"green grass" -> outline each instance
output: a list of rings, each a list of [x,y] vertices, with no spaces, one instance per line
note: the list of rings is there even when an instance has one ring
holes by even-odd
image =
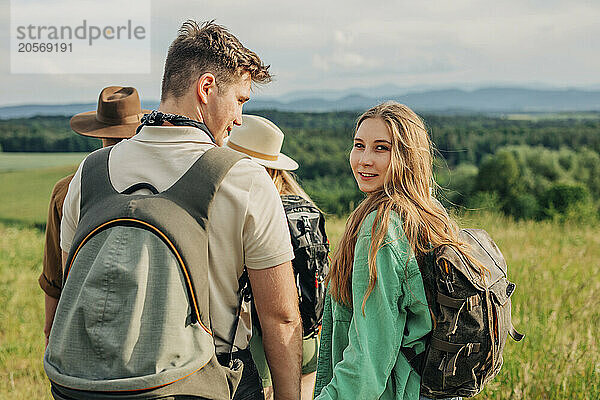
[[[509,339],[504,353],[505,361],[502,371],[477,399],[600,399],[600,393],[600,299],[600,226],[585,226],[553,222],[515,221],[497,215],[484,213],[470,213],[462,218],[461,225],[467,227],[481,227],[487,230],[496,241],[506,258],[509,266],[509,278],[518,285],[512,300],[514,325],[527,336],[520,344]],[[41,268],[43,231],[31,227],[32,222],[45,222],[49,194],[55,181],[73,171],[73,167],[4,173],[0,174],[4,191],[0,192],[0,218],[10,217],[12,224],[0,223],[0,338],[0,398],[22,399],[49,398],[48,384],[41,365],[43,346],[43,293],[36,284]],[[327,226],[330,241],[334,247],[343,231],[344,219],[329,218]]]
[[[17,223],[40,227],[44,225],[47,217],[48,203],[54,184],[61,178],[74,172],[87,153],[6,153],[0,152],[0,184],[2,188],[0,192],[0,221],[8,224]]]
[[[486,229],[494,239],[506,258],[509,268],[509,279],[518,285],[512,299],[513,325],[526,336],[522,342],[517,343],[508,338],[504,353],[504,366],[499,374],[477,398],[498,400],[521,399],[600,399],[600,226],[586,226],[570,223],[524,221],[518,222],[503,216],[482,212],[471,212],[460,218],[460,226]],[[336,244],[343,230],[343,220],[330,220],[327,226],[331,242]]]
[[[41,363],[44,346],[43,322],[44,314],[44,302],[43,293],[37,284],[37,278],[41,271],[41,254],[43,243],[43,234],[37,229],[0,225],[0,311],[0,362],[0,399],[37,399],[50,398],[47,381]]]
[[[538,113],[517,113],[507,114],[505,117],[510,120],[540,121],[545,120],[595,120],[600,119],[600,113],[596,112],[552,112],[550,113],[540,112]]]
[[[47,217],[49,199],[55,183],[63,177],[72,173],[76,170],[76,166],[63,166],[31,170],[22,170],[10,172],[0,172],[0,180],[2,188],[0,192],[0,222],[11,223],[19,223],[36,226],[41,226],[45,224]]]
[[[462,222],[461,226],[484,227],[495,240],[507,260],[510,279],[518,285],[512,300],[514,326],[527,335],[523,342],[516,343],[509,339],[505,351],[505,364],[500,374],[479,397],[493,399],[600,399],[600,350],[599,346],[600,310],[600,227],[552,222],[515,222],[504,217],[486,214],[470,214]]]
[[[83,160],[88,153],[14,153],[0,152],[0,172],[27,170],[53,167],[57,167],[77,165]]]

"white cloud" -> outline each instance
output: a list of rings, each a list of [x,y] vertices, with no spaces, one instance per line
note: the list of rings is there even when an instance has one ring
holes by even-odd
[[[333,71],[337,73],[348,71],[356,71],[367,72],[372,69],[379,66],[380,62],[376,60],[368,59],[359,54],[348,51],[337,51],[329,56],[314,54],[313,57],[313,65],[314,67],[323,71]]]
[[[355,37],[354,32],[350,31],[334,30],[334,42],[339,45],[348,46],[352,45]]]
[[[560,1],[556,0],[508,0],[500,2],[488,0],[420,1],[365,1],[347,0],[288,2],[269,0],[241,1],[237,0],[201,1],[177,0],[166,2],[153,0],[151,10],[152,72],[146,75],[100,75],[78,76],[36,75],[24,76],[8,74],[5,63],[0,66],[0,83],[4,89],[0,95],[0,105],[8,103],[90,101],[94,101],[101,87],[108,84],[135,84],[144,98],[158,99],[163,65],[167,49],[182,22],[189,18],[201,21],[215,18],[217,22],[227,26],[248,47],[256,51],[272,68],[277,80],[259,91],[264,96],[274,96],[291,90],[339,88],[390,83],[404,86],[502,82],[519,84],[535,82],[558,86],[580,86],[599,84],[600,56],[600,2],[585,0]],[[8,36],[8,13],[2,13],[0,32]],[[8,49],[0,44],[1,59],[7,60]],[[47,1],[30,1],[43,9]],[[116,11],[106,7],[107,14]]]

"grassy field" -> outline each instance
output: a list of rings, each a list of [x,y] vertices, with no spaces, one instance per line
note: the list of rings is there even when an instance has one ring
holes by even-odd
[[[507,114],[505,117],[510,120],[524,120],[531,121],[554,120],[596,120],[600,118],[600,113],[596,112],[560,112],[548,113],[541,112],[537,113],[521,113]]]
[[[7,172],[0,172],[0,181],[3,189],[0,193],[0,221],[8,224],[17,223],[23,223],[30,226],[40,226],[44,224],[47,218],[48,204],[53,187],[56,182],[63,177],[72,173],[76,170],[76,166],[61,166],[30,170],[22,170]]]
[[[85,157],[89,153],[10,153],[0,152],[0,172],[15,171],[35,169],[73,165],[78,165]]]
[[[550,222],[516,222],[494,214],[472,213],[462,218],[461,226],[485,228],[497,242],[508,261],[510,279],[518,284],[513,299],[513,322],[518,329],[527,335],[522,343],[508,341],[505,352],[505,365],[498,376],[477,399],[600,399],[600,393],[600,310],[600,227]],[[0,178],[10,177],[8,189],[0,193],[0,216],[11,215],[11,224],[0,223],[0,340],[0,399],[28,399],[49,398],[48,385],[41,364],[43,348],[43,294],[36,282],[41,270],[43,231],[32,226],[31,222],[45,220],[46,204],[54,181],[72,171],[72,167],[1,173]],[[343,220],[330,219],[327,226],[331,242],[336,244],[343,229]]]
[[[600,310],[600,227],[548,222],[515,222],[496,215],[472,214],[462,220],[461,227],[484,227],[498,244],[508,262],[510,279],[518,285],[512,300],[514,326],[527,335],[523,342],[515,343],[509,339],[505,352],[505,364],[500,374],[479,397],[488,399],[600,399]]]
[[[7,224],[15,223],[38,227],[44,225],[47,217],[48,203],[54,184],[61,178],[74,172],[87,153],[6,153],[0,152],[0,183],[2,187],[0,194],[0,222]]]
[[[43,243],[43,233],[34,228],[8,227],[0,224],[0,313],[0,399],[39,399],[50,398],[46,377],[41,364],[44,342],[43,330],[44,306],[43,292],[38,288],[37,279],[41,271],[41,254]]]

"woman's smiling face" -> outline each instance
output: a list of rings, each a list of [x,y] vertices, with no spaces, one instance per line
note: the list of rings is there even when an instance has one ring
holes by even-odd
[[[391,158],[392,142],[391,133],[383,119],[379,118],[367,118],[360,125],[355,135],[354,140],[353,148],[350,154],[350,164],[359,188],[363,193],[370,193],[381,189],[385,182],[385,177],[389,167]]]

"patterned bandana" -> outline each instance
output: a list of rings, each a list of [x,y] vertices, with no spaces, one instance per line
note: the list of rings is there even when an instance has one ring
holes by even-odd
[[[136,130],[136,135],[141,130],[143,126],[162,126],[164,122],[168,122],[176,126],[191,126],[199,129],[206,133],[210,138],[212,142],[216,144],[213,134],[208,129],[205,124],[181,115],[165,113],[155,110],[150,113],[144,115],[141,120],[141,125]]]

